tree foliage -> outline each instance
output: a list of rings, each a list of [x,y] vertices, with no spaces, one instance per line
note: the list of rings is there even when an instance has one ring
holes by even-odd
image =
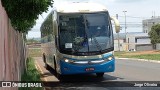
[[[149,33],[151,40],[152,45],[153,44],[160,43],[160,24],[158,24],[153,26],[152,25],[151,31]]]
[[[5,9],[6,10],[9,17],[11,21],[13,27],[17,30],[23,32],[28,32],[28,30],[30,30],[35,24],[36,23],[35,20],[39,18],[37,17],[44,12],[47,12],[48,8],[48,7],[53,5],[53,0],[2,0],[2,4]]]

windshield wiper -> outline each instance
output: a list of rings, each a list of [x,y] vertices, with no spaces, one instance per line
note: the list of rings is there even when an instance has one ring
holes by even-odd
[[[98,48],[100,53],[101,53],[102,58],[104,61],[103,55],[102,57],[103,51],[102,53],[102,48],[97,40],[95,36],[93,37],[92,36],[91,34],[91,41],[92,39],[93,38],[95,43],[96,43],[96,47]]]
[[[102,48],[97,40],[95,36],[94,37],[91,35],[91,39],[94,38],[93,39],[96,44],[97,49],[98,48],[100,53],[102,54]]]

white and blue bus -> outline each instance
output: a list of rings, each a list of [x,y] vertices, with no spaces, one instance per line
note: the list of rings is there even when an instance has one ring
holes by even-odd
[[[115,69],[115,59],[113,53],[114,49],[114,45],[113,32],[111,20],[115,21],[115,28],[116,32],[119,32],[119,23],[116,18],[110,17],[108,10],[103,6],[99,4],[93,3],[72,3],[66,4],[66,3],[59,6],[53,8],[52,12],[51,12],[42,24],[40,29],[41,29],[42,50],[43,54],[43,60],[45,64],[46,68],[51,67],[58,73],[56,74],[63,75],[79,74],[96,73],[98,77],[99,76],[101,77],[103,76],[105,72],[113,72]]]

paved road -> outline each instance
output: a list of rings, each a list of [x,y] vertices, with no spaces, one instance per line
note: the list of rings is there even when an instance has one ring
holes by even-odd
[[[52,90],[59,90],[60,87],[61,89],[60,90],[66,89],[64,90],[89,90],[98,90],[96,89],[105,90],[160,90],[160,87],[142,87],[144,88],[134,87],[113,87],[114,85],[116,86],[120,86],[131,85],[128,83],[132,83],[131,86],[135,85],[133,84],[136,83],[140,83],[139,85],[145,84],[143,83],[148,83],[153,85],[153,83],[159,85],[160,85],[160,69],[160,64],[156,63],[147,62],[139,61],[121,60],[116,60],[116,68],[115,72],[111,73],[105,73],[104,77],[102,78],[97,78],[95,74],[83,75],[74,75],[66,76],[63,78],[63,82],[67,82],[66,83],[62,85],[67,85],[63,87],[61,87],[61,85],[56,88],[49,89]],[[59,81],[54,75],[54,70],[50,69],[49,71],[44,68],[44,64],[41,58],[40,57],[36,57],[38,58],[35,58],[36,62],[36,65],[41,72],[42,76],[42,79],[45,81],[54,81],[59,82]],[[122,81],[121,83],[117,83],[117,82],[112,84],[112,85],[107,83],[110,81],[114,81],[112,82],[118,81]],[[144,81],[146,82],[129,82],[127,81]],[[147,82],[149,81],[159,81],[159,82]],[[77,85],[81,87],[73,87]],[[76,83],[79,82],[81,83]],[[58,83],[57,85],[59,85]],[[88,84],[90,85],[87,85]],[[67,86],[68,85],[70,86]],[[85,86],[86,85],[88,86]]]

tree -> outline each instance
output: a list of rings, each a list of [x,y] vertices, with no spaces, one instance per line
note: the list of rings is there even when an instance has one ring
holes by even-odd
[[[160,43],[160,24],[159,24],[152,26],[151,31],[149,33],[151,39],[151,43],[155,45],[155,44]]]
[[[39,18],[37,17],[44,12],[47,12],[48,8],[48,7],[53,5],[53,0],[2,0],[2,4],[6,11],[11,21],[13,27],[17,30],[21,32],[28,32],[35,24],[36,23],[35,20]]]

